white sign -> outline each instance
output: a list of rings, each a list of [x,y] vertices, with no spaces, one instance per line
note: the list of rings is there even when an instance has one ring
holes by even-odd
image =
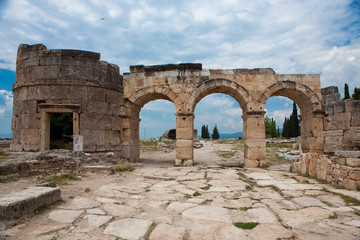
[[[74,135],[73,148],[74,151],[83,151],[83,135]]]

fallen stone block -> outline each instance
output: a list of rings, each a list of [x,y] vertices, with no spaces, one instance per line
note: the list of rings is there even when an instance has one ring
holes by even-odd
[[[58,201],[61,197],[61,192],[59,188],[36,186],[38,187],[30,187],[22,191],[10,193],[10,194],[0,198],[0,217],[3,219],[7,219],[20,218],[24,216],[32,215],[38,208],[46,204],[50,204]]]

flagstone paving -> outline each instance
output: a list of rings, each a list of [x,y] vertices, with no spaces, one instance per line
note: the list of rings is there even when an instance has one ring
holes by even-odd
[[[360,239],[360,206],[347,205],[341,196],[346,195],[360,200],[360,192],[338,189],[326,184],[321,184],[312,179],[305,183],[298,180],[305,178],[293,173],[275,170],[230,168],[215,166],[173,167],[162,167],[143,164],[134,171],[114,175],[90,174],[81,181],[73,184],[79,184],[78,191],[68,192],[64,186],[64,202],[56,205],[20,224],[0,233],[6,239],[153,239],[207,239],[327,239]],[[259,224],[252,229],[240,228],[234,225],[239,222],[246,223],[254,222]],[[81,185],[86,186],[88,190],[82,191]],[[96,182],[96,178],[101,179],[102,184]]]

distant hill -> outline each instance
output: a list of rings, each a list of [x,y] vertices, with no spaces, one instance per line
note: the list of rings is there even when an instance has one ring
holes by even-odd
[[[234,133],[220,133],[220,138],[223,139],[236,138],[241,137],[243,136],[243,132],[238,132]],[[198,138],[201,138],[201,136],[198,136]]]

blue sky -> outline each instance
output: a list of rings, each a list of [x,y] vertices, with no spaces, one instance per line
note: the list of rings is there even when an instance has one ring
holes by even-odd
[[[14,79],[17,47],[22,43],[30,44],[43,43],[50,49],[81,49],[101,53],[101,59],[118,65],[122,72],[128,72],[130,65],[143,64],[148,65],[187,62],[201,62],[206,69],[229,68],[273,68],[276,73],[320,73],[322,87],[336,85],[342,94],[344,82],[349,84],[351,93],[355,86],[359,87],[360,71],[360,12],[359,1],[337,0],[328,1],[320,0],[236,0],[208,1],[128,0],[51,0],[47,1],[35,0],[0,0],[0,134],[11,134],[12,96],[11,89]],[[196,108],[195,128],[207,123],[211,129],[216,122],[221,132],[237,132],[242,130],[241,110],[233,99],[225,95],[210,95],[202,100]],[[141,129],[145,129],[146,137],[161,135],[163,130],[157,130],[157,126],[164,127],[175,127],[175,110],[172,104],[159,101],[147,103],[141,112]],[[270,99],[266,105],[267,114],[277,120],[281,125],[284,116],[291,112],[292,105],[290,101],[282,99]]]

